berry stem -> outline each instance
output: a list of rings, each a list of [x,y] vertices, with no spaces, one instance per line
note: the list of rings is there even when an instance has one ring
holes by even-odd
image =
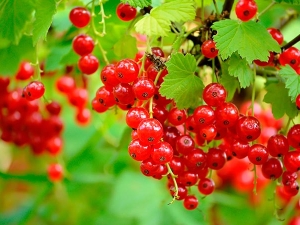
[[[141,77],[142,73],[145,72],[145,67],[144,69],[146,59],[146,55],[145,53],[141,59],[141,63],[142,61],[141,67],[139,71],[138,77]]]
[[[258,14],[257,17],[258,18],[265,13],[275,5],[277,3],[274,1],[272,1],[269,5]]]
[[[288,48],[292,46],[298,42],[300,41],[300,34],[298,35],[293,39],[287,43],[283,46],[281,48],[282,52],[283,51]]]
[[[153,97],[151,97],[149,101],[149,110],[148,108],[150,118],[153,118]]]
[[[255,86],[256,72],[256,68],[254,65],[253,70],[253,82],[252,89],[251,104],[251,113],[253,117],[254,115],[254,110],[255,94]]]
[[[230,13],[232,9],[234,2],[234,0],[225,0],[224,4],[223,5],[222,14],[225,14],[224,18],[230,18]]]
[[[175,193],[171,202],[168,203],[168,205],[172,204],[175,200],[179,198],[178,193],[178,187],[176,179],[174,178],[178,177],[174,174],[169,165],[169,163],[166,163],[166,166],[168,170],[168,174],[170,174],[172,178],[175,188]]]
[[[204,0],[201,0],[201,21],[204,21],[205,14],[204,7]]]
[[[217,6],[216,0],[213,0],[213,2],[216,12],[217,17],[219,17],[220,14]]]
[[[110,17],[111,16],[106,16],[104,10],[103,4],[103,0],[99,0],[100,10],[99,15],[101,15],[102,19],[101,18],[101,22],[98,22],[103,25],[102,35],[104,35],[102,36],[106,35],[106,28],[105,19]]]
[[[253,192],[256,196],[257,194],[257,169],[255,164],[253,169],[254,175],[254,179],[253,183],[254,185]]]

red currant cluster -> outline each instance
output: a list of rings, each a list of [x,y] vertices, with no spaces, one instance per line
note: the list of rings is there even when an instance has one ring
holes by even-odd
[[[94,43],[93,39],[89,36],[85,34],[81,34],[77,36],[76,36],[73,41],[73,48],[74,52],[81,56],[81,57],[78,62],[78,66],[81,72],[85,74],[90,75],[96,72],[99,66],[99,60],[93,55],[92,54],[94,47]],[[72,23],[75,27],[80,28],[86,27],[89,23],[91,19],[90,12],[85,8],[81,7],[77,7],[72,9],[69,15],[69,18]]]
[[[17,88],[12,90],[8,89],[10,82],[10,78],[0,77],[0,117],[1,139],[7,142],[11,142],[19,146],[29,145],[31,148],[34,154],[40,154],[46,151],[52,155],[56,155],[61,151],[63,142],[61,136],[61,132],[63,129],[63,123],[59,116],[61,109],[60,104],[54,101],[45,105],[46,114],[41,112],[43,109],[39,104],[38,100],[28,99],[27,95],[23,96],[25,91],[29,93],[28,86],[23,91]],[[20,76],[20,70],[16,76]],[[32,96],[35,94],[31,90]],[[25,64],[22,62],[21,67]]]

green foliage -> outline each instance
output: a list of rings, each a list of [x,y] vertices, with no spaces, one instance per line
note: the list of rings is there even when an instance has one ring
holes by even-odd
[[[56,12],[57,5],[56,0],[45,0],[41,1],[37,1],[36,4],[35,20],[33,24],[33,41],[34,45],[37,43],[40,38],[45,39],[49,29],[52,22],[53,16]]]
[[[300,4],[300,0],[275,0],[276,2],[281,3],[283,2],[291,4]]]
[[[150,0],[121,0],[121,2],[126,3],[127,3],[132,6],[134,7],[138,7],[143,8],[151,5],[152,1]]]
[[[26,23],[31,20],[32,16],[32,13],[34,9],[34,1],[32,0],[2,0],[0,3],[0,37],[9,40],[14,44],[17,45],[19,42],[23,34],[26,27]]]
[[[197,67],[195,58],[191,54],[184,55],[180,53],[175,53],[171,55],[171,58],[166,64],[169,74],[165,77],[160,89],[160,93],[170,99],[174,99],[178,108],[180,109],[192,107],[198,104],[198,100],[201,95],[202,91],[204,87],[202,80],[194,74]]]
[[[227,96],[226,101],[230,101],[233,99],[234,95],[238,88],[239,90],[240,88],[240,84],[237,78],[233,76],[229,75],[228,70],[228,64],[230,63],[223,63],[222,66],[222,74],[220,79],[220,83],[224,86],[227,91]]]
[[[285,79],[285,86],[288,90],[288,94],[291,98],[292,102],[295,102],[296,97],[300,94],[300,76],[296,73],[294,69],[293,69],[289,66],[285,66],[284,68],[283,66],[279,72],[279,75]]]
[[[240,58],[238,54],[233,54],[230,59],[229,64],[228,71],[230,75],[238,78],[240,85],[243,88],[249,87],[251,84],[253,80],[253,72],[250,68],[246,60],[241,58]]]
[[[144,34],[150,36],[168,36],[168,32],[170,32],[170,28],[171,22],[185,22],[194,19],[195,13],[194,2],[191,0],[173,0],[175,1],[165,3],[157,7],[153,8],[149,14],[144,15],[142,19],[135,24],[135,28],[138,33]]]
[[[130,35],[123,35],[120,40],[117,41],[114,46],[114,53],[121,58],[134,58],[138,50],[136,44],[136,38],[135,38]]]
[[[214,40],[219,51],[220,56],[224,60],[231,56],[232,54],[236,52],[249,63],[252,63],[252,61],[257,59],[263,61],[267,61],[270,51],[276,52],[280,52],[280,48],[278,44],[271,36],[267,31],[265,27],[261,24],[253,21],[245,22],[234,20],[223,20],[214,23],[212,27],[218,33],[214,36]]]
[[[283,83],[278,83],[276,84],[275,83],[268,85],[266,88],[267,93],[265,95],[263,101],[272,105],[272,112],[275,118],[277,119],[282,118],[286,113],[290,118],[294,118],[298,113],[298,111],[295,104],[291,102],[290,98],[288,95],[288,91],[285,87]]]

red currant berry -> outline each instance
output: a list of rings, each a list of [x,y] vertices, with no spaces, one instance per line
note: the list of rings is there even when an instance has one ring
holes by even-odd
[[[214,191],[215,185],[214,181],[212,179],[208,178],[203,178],[202,180],[201,178],[198,184],[198,188],[199,192],[205,195],[209,195],[210,194]]]
[[[88,93],[86,89],[84,88],[77,88],[72,91],[72,92],[68,94],[68,99],[70,103],[74,106],[78,107],[79,108],[84,108],[87,103],[88,99]]]
[[[73,40],[72,46],[74,51],[79,55],[82,56],[86,55],[91,54],[94,48],[94,43],[93,39],[89,36],[84,34],[79,34],[81,35],[76,36]]]
[[[270,158],[263,164],[262,165],[262,171],[263,175],[265,178],[275,180],[280,177],[283,171],[283,169],[282,164],[280,160],[276,158]]]
[[[273,39],[277,41],[280,46],[282,44],[284,39],[282,33],[280,32],[281,31],[275,28],[268,28],[267,31],[269,32]]]
[[[43,96],[45,91],[45,87],[44,87],[43,83],[42,83],[38,81],[34,81],[30,83],[23,89],[23,91],[22,96],[26,98],[27,100],[32,101],[39,98]]]
[[[218,106],[223,103],[224,103],[226,99],[227,93],[225,89],[222,84],[216,83],[211,83],[204,88],[202,96],[203,96],[203,100],[210,106],[214,107]]]
[[[199,106],[195,109],[193,114],[195,122],[196,122],[197,126],[202,127],[206,126],[207,125],[212,124],[215,120],[215,112],[211,106],[205,105],[201,105],[203,106]]]
[[[114,96],[112,92],[108,90],[107,89],[105,86],[103,86],[99,88],[96,93],[96,97],[95,97],[99,102],[101,104],[104,106],[109,108],[110,107],[114,105],[115,105],[116,102],[115,101]]]
[[[188,191],[186,187],[182,185],[178,185],[178,198],[175,199],[178,200],[182,200],[187,196],[188,192]],[[170,186],[169,190],[172,197],[174,197],[175,193],[175,186],[171,185],[173,186]]]
[[[92,109],[99,113],[102,113],[108,110],[109,108],[105,106],[98,101],[99,100],[95,98],[93,99],[91,105],[92,103]]]
[[[257,139],[260,135],[261,132],[260,123],[255,117],[251,116],[244,116],[240,118],[239,118],[235,127],[236,127],[236,131],[238,135],[241,140],[246,142],[250,142]]]
[[[164,164],[168,163],[172,160],[173,154],[173,149],[171,145],[168,142],[162,141],[154,145],[153,146],[153,150],[151,154],[151,156],[153,160],[156,164]]]
[[[174,174],[178,174],[184,171],[185,167],[185,165],[182,157],[177,156],[173,156],[173,157],[169,164],[171,169]]]
[[[142,144],[147,145],[153,145],[158,143],[162,137],[163,135],[163,128],[160,122],[157,120],[153,118],[149,118],[142,120],[137,128],[138,136]]]
[[[222,168],[225,165],[226,161],[226,155],[224,151],[218,148],[210,148],[207,154],[207,160],[206,165],[211,169],[218,170]]]
[[[286,169],[291,172],[296,172],[300,170],[300,151],[292,151],[285,154],[283,159],[283,163]]]
[[[183,203],[184,207],[188,210],[193,210],[197,208],[199,203],[197,198],[195,196],[189,195],[185,197],[183,201]]]
[[[240,141],[241,140],[233,140],[231,147],[232,151],[232,155],[239,159],[242,159],[246,157],[247,156],[250,149],[249,143]]]
[[[185,171],[183,172],[178,175],[178,179],[177,179],[179,184],[181,184],[185,186],[192,186],[196,184],[198,180],[197,174],[194,173],[189,171]]]
[[[85,74],[90,75],[96,72],[99,66],[99,62],[97,58],[93,55],[89,54],[90,55],[85,55],[80,58],[78,62],[78,66],[81,72]]]
[[[217,134],[217,130],[215,124],[210,124],[208,125],[200,128],[199,133],[202,138],[207,141],[211,141],[215,138]]]
[[[137,128],[139,124],[142,120],[150,117],[148,112],[145,108],[141,107],[133,107],[127,112],[126,117],[126,122],[128,126],[134,129],[138,129]]]
[[[212,40],[207,40],[203,42],[201,47],[201,51],[204,56],[208,58],[215,58],[218,54],[218,50],[216,48],[216,43]]]
[[[153,118],[157,119],[158,120],[159,120],[163,125],[166,120],[168,116],[168,110],[163,106],[159,106],[161,105],[154,104],[152,111],[153,109]]]
[[[296,172],[284,171],[282,175],[282,183],[285,187],[286,186],[290,185],[297,180],[298,176]]]
[[[195,143],[193,139],[190,135],[181,135],[183,136],[179,136],[176,141],[176,150],[180,153],[184,155],[188,154],[188,153],[194,149],[195,145]]]
[[[264,145],[259,144],[255,144],[251,146],[249,151],[248,153],[248,157],[249,161],[255,165],[260,165],[266,162],[267,160],[269,155],[267,149]]]
[[[82,28],[88,25],[90,21],[91,17],[90,12],[86,9],[82,7],[78,7],[74,8],[70,11],[69,18],[72,24],[75,26],[79,28]]]
[[[24,61],[20,63],[20,65],[16,75],[16,79],[21,80],[26,80],[30,78],[30,77],[34,75],[34,69],[30,62]]]
[[[239,112],[237,107],[232,103],[227,102],[222,104],[216,108],[215,113],[216,123],[218,127],[223,128],[227,128],[235,126],[239,118]]]
[[[270,155],[274,157],[280,157],[286,154],[289,150],[289,143],[287,139],[284,135],[278,134],[277,134],[270,137],[267,143],[267,149]]]
[[[298,68],[300,64],[300,50],[294,47],[289,47],[289,48],[282,52],[279,57],[279,64],[283,66],[287,64],[294,68]]]
[[[190,171],[197,172],[198,172],[205,167],[206,167],[207,159],[207,152],[206,154],[203,150],[196,148],[190,152],[186,155],[184,157],[184,162],[187,167]]]
[[[142,173],[146,176],[153,176],[159,168],[160,165],[153,162],[153,160],[150,156],[149,158],[142,161],[140,165],[140,169]]]
[[[89,109],[87,108],[78,108],[77,111],[76,116],[76,120],[80,125],[84,125],[88,124],[91,118],[91,113]]]
[[[50,181],[54,182],[61,181],[63,178],[63,169],[61,165],[59,164],[52,164],[48,166],[48,177]]]
[[[136,98],[140,100],[147,100],[151,98],[154,94],[155,92],[155,86],[152,80],[148,78],[144,77],[142,77],[138,79],[133,83],[132,88],[134,92]]]
[[[171,124],[175,126],[177,126],[183,124],[186,120],[187,114],[186,116],[186,111],[184,110],[180,110],[176,108],[172,108],[169,113],[168,115],[168,119]]]
[[[293,147],[294,148],[299,148],[300,146],[300,124],[297,124],[290,128],[290,130],[288,132],[287,137],[289,145]]]
[[[137,11],[137,9],[133,7],[126,3],[121,3],[117,6],[116,11],[116,13],[119,19],[123,21],[129,21],[135,18]]]
[[[255,1],[253,0],[239,0],[236,6],[235,10],[237,17],[241,20],[245,22],[248,21],[254,17],[257,12],[257,5]]]
[[[53,101],[50,103],[46,104],[46,110],[52,115],[59,115],[61,111],[61,106],[58,102],[54,101]]]
[[[106,87],[112,90],[113,88],[114,87],[120,83],[120,82],[117,78],[115,74],[115,66],[114,64],[110,64],[105,66],[104,66],[102,70],[101,71],[101,75],[100,73],[101,80]]]
[[[116,78],[120,81],[118,82],[126,83],[130,83],[136,80],[138,76],[139,72],[139,67],[137,63],[134,60],[130,59],[123,59],[116,64],[115,72]]]
[[[136,139],[131,141],[128,147],[128,152],[131,157],[135,160],[137,161],[141,161],[145,160],[150,157],[151,153],[151,147],[149,146],[145,146],[141,144],[139,139]]]
[[[74,90],[76,85],[75,82],[74,78],[69,76],[63,76],[59,78],[56,82],[56,86],[59,91],[63,93],[67,94],[73,91]]]
[[[46,146],[46,148],[51,155],[57,155],[62,149],[63,142],[61,138],[57,136],[55,136],[53,137],[47,141]]]
[[[268,66],[272,66],[273,64],[274,58],[274,54],[273,52],[269,52],[269,54],[268,61],[264,61],[256,60],[252,61],[257,65],[263,67]]]
[[[114,98],[115,96],[115,101],[120,104],[126,105],[131,104],[133,104],[135,99],[134,93],[130,84],[124,83],[119,83],[118,85],[114,87],[113,92]]]

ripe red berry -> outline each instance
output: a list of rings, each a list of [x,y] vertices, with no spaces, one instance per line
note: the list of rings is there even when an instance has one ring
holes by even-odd
[[[244,116],[240,118],[239,118],[235,127],[236,127],[236,130],[237,134],[241,140],[245,142],[249,142],[257,139],[259,136],[261,132],[260,123],[255,117],[251,116]]]
[[[218,148],[210,148],[207,154],[207,160],[206,165],[211,169],[218,170],[222,168],[225,165],[226,161],[226,155],[224,151]]]
[[[171,145],[167,142],[163,141],[161,141],[154,145],[153,146],[153,150],[151,154],[151,158],[153,159],[154,163],[159,164],[164,164],[168,163],[172,160],[173,154],[173,149]]]
[[[56,163],[57,164],[50,164],[48,167],[48,177],[50,181],[55,182],[61,181],[63,178],[63,169],[61,165]]]
[[[128,126],[134,129],[138,129],[137,128],[139,124],[142,120],[150,117],[148,112],[145,108],[141,107],[133,107],[127,112],[126,117],[126,122]]]
[[[293,147],[294,148],[299,148],[300,146],[300,124],[295,124],[297,125],[292,126],[288,132],[287,137],[289,145]]]
[[[193,210],[197,208],[199,203],[197,198],[195,196],[189,195],[185,197],[183,201],[183,203],[184,207],[188,210]]]
[[[193,114],[195,122],[199,127],[203,127],[207,125],[212,124],[215,120],[215,112],[211,106],[205,105],[201,105],[203,106],[199,106],[195,109]]]
[[[117,6],[116,10],[117,16],[123,21],[129,21],[135,18],[137,11],[137,9],[133,7],[126,3],[121,3]]]
[[[241,20],[245,22],[248,21],[254,17],[257,12],[257,5],[255,1],[253,0],[239,0],[236,6],[235,10],[237,17]]]
[[[116,64],[115,70],[116,78],[120,81],[118,82],[126,83],[130,83],[136,80],[138,76],[139,72],[139,67],[137,63],[134,60],[130,59],[123,59]]]
[[[266,162],[268,158],[269,155],[267,149],[264,145],[259,144],[255,144],[251,146],[248,152],[248,157],[249,161],[255,165],[260,165]]]
[[[183,124],[186,120],[187,114],[186,116],[186,111],[184,110],[180,110],[175,107],[171,109],[168,115],[168,119],[169,121],[172,125],[177,126]]]
[[[193,139],[190,135],[180,135],[176,140],[176,150],[180,153],[184,155],[188,154],[190,152],[194,149],[195,145],[195,143]]]
[[[280,46],[282,44],[284,39],[282,34],[279,29],[273,28],[268,28],[267,31],[269,32],[273,39],[277,41]]]
[[[63,142],[61,138],[59,136],[55,136],[53,137],[47,141],[46,146],[47,151],[52,155],[57,155],[62,149]]]
[[[110,64],[105,66],[104,66],[102,70],[101,71],[101,75],[100,73],[101,80],[106,87],[112,90],[113,88],[114,87],[120,83],[120,82],[117,78],[115,74],[115,66],[114,64]]]
[[[111,90],[110,92],[105,86],[103,86],[101,87],[97,90],[95,98],[99,101],[99,103],[106,107],[108,107],[108,108],[114,105],[115,105],[116,102],[115,101],[114,96]]]
[[[283,159],[283,163],[286,169],[291,172],[298,172],[300,169],[300,151],[292,151],[287,153],[286,153]]]
[[[108,110],[109,108],[105,106],[98,101],[99,100],[95,98],[93,99],[91,105],[92,103],[92,109],[99,113],[102,113]]]
[[[69,76],[61,76],[56,82],[56,86],[59,91],[63,93],[67,94],[73,91],[74,90],[76,85],[75,82],[74,78]]]
[[[38,81],[34,81],[30,83],[23,89],[23,91],[22,96],[26,98],[27,100],[32,101],[39,98],[43,96],[45,91],[45,87],[44,87],[43,83],[42,83]]]
[[[20,65],[16,75],[16,79],[21,80],[26,80],[30,78],[30,77],[34,75],[34,69],[30,62],[24,61],[20,63]]]
[[[300,109],[300,94],[298,94],[296,98],[296,106],[299,111]]]
[[[205,195],[209,195],[210,194],[214,191],[215,185],[214,181],[212,179],[208,178],[203,178],[202,180],[201,178],[198,184],[198,188],[199,192]]]
[[[155,91],[155,87],[154,83],[151,79],[144,77],[140,77],[142,78],[139,78],[133,83],[132,88],[134,92],[136,98],[140,100],[147,100],[149,99],[154,95]]]
[[[182,185],[178,185],[178,198],[175,200],[182,200],[187,196],[188,192],[187,188],[186,187]],[[171,185],[173,186],[169,186],[171,187],[169,188],[171,196],[174,197],[175,193],[175,186]]]
[[[79,55],[82,56],[86,55],[91,54],[94,48],[94,43],[93,39],[89,36],[85,34],[81,34],[77,36],[73,39],[73,41],[72,46],[74,51]]]
[[[150,146],[146,146],[142,145],[139,139],[135,139],[131,141],[128,147],[128,152],[129,154],[134,160],[138,161],[142,161],[148,159],[150,157],[152,149]]]
[[[184,162],[187,167],[190,171],[198,172],[205,167],[206,167],[207,159],[207,152],[206,154],[203,150],[196,148],[195,148],[186,155],[184,157]]]
[[[235,126],[239,118],[239,113],[238,109],[233,103],[227,102],[220,105],[216,108],[215,113],[216,123],[218,127],[223,128],[229,128]]]
[[[46,110],[52,115],[59,115],[61,110],[61,106],[58,102],[54,101],[53,101],[50,103],[46,104]]]
[[[287,139],[284,135],[280,134],[277,134],[270,137],[267,143],[267,149],[270,155],[274,157],[280,157],[285,155],[289,150],[289,143]]]
[[[203,42],[201,46],[201,51],[204,56],[208,58],[215,58],[218,54],[218,49],[216,49],[216,43],[212,40],[208,40],[204,42]]]
[[[163,128],[160,122],[157,120],[153,118],[148,118],[143,120],[142,120],[137,128],[138,136],[142,144],[147,145],[153,145],[159,142],[163,135]]]
[[[114,87],[113,90],[113,94],[117,103],[125,105],[129,104],[133,104],[135,99],[134,93],[130,84],[126,83],[120,83]]]
[[[280,177],[283,171],[283,169],[282,164],[280,160],[276,158],[270,158],[263,164],[262,165],[262,171],[263,175],[265,178],[275,180]]]
[[[88,25],[90,21],[91,17],[90,12],[85,8],[81,7],[78,7],[74,8],[70,11],[69,18],[72,24],[77,27],[80,28],[82,28]]]
[[[93,55],[89,54],[90,55],[85,55],[80,58],[78,62],[78,66],[81,72],[88,75],[92,74],[96,72],[99,66],[99,62],[97,58]]]
[[[211,83],[204,88],[202,96],[203,96],[203,99],[209,106],[216,107],[225,102],[227,95],[227,93],[223,85],[222,85],[218,83]]]
[[[150,157],[146,159],[141,162],[140,167],[141,172],[146,176],[153,176],[159,168],[159,164],[154,163],[153,159]]]
[[[76,120],[80,125],[84,125],[88,124],[91,118],[91,113],[89,109],[87,108],[78,108],[77,111],[76,116]]]
[[[294,47],[289,47],[289,48],[282,52],[279,57],[279,64],[283,66],[287,64],[296,69],[297,68],[299,67],[300,63],[300,50]]]
[[[196,184],[198,180],[197,174],[189,171],[184,171],[179,174],[177,179],[179,184],[181,184],[185,186],[192,186]]]

